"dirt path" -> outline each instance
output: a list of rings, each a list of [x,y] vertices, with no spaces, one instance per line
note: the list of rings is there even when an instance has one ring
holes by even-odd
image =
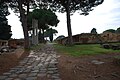
[[[0,54],[0,75],[2,75],[2,73],[9,71],[11,67],[17,66],[19,61],[26,57],[27,55],[28,57],[29,52],[28,51],[24,51],[24,49],[20,48],[18,49],[17,49],[13,52],[5,52]]]
[[[120,55],[119,53],[113,53],[111,54],[105,54],[90,56],[74,57],[73,57],[66,55],[61,54],[61,57],[59,59],[59,68],[61,75],[60,73],[62,80],[120,80],[120,65],[116,65],[115,61],[114,60],[114,56],[119,55]]]

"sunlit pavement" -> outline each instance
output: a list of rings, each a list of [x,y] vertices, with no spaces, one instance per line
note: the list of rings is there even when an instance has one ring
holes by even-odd
[[[61,80],[60,77],[59,72],[57,67],[58,61],[59,60],[57,60],[59,56],[58,56],[54,50],[53,46],[52,48],[52,43],[49,43],[45,45],[42,49],[35,51],[31,51],[30,55],[22,60],[19,65],[13,68],[11,68],[9,72],[4,73],[2,74],[4,75],[0,76],[0,80]]]

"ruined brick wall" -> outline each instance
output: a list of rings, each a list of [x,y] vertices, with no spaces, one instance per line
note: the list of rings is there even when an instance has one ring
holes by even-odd
[[[17,40],[16,39],[12,39],[8,41],[8,45],[11,49],[12,48],[16,49],[17,47]]]
[[[105,32],[101,34],[99,34],[95,35],[97,34],[85,33],[79,34],[72,36],[74,44],[75,43],[81,43],[79,44],[85,43],[83,44],[88,43],[95,43],[108,42],[120,42],[120,34],[113,33],[109,32]],[[59,41],[60,44],[65,44],[67,42],[67,38],[67,37],[60,40]]]
[[[113,33],[109,32],[105,32],[101,34],[100,34],[103,39],[102,38],[103,42],[116,42],[120,41],[119,36],[120,38],[120,34]]]

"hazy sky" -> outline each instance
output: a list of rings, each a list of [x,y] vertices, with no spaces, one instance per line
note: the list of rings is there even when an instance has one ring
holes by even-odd
[[[90,32],[92,28],[96,28],[98,33],[102,33],[104,31],[108,29],[118,29],[116,28],[120,27],[120,0],[104,0],[103,4],[100,5],[94,8],[94,10],[87,16],[79,15],[78,13],[74,13],[74,14],[75,15],[71,16],[71,20],[72,32],[73,35],[83,33],[88,33]],[[13,35],[12,38],[23,38],[23,33],[21,25],[21,23],[20,23],[18,18],[14,14],[13,12],[12,14],[8,16],[8,19],[9,23],[12,27],[12,31]],[[58,17],[58,18],[60,21],[58,25],[55,29],[59,30],[58,31],[57,37],[59,35],[63,35],[67,36],[67,30],[66,17],[66,13],[62,14],[63,13],[57,13]]]

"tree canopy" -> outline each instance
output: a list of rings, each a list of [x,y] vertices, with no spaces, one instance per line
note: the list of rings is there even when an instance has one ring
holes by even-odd
[[[120,34],[120,26],[118,29],[117,27],[116,33]]]
[[[117,31],[113,29],[107,29],[109,30],[105,30],[104,32],[108,32],[115,33]]]
[[[109,29],[102,32],[108,32],[120,34],[120,27],[118,28],[116,29],[118,30],[113,29]]]
[[[8,25],[8,22],[6,16],[10,15],[9,14],[8,7],[6,3],[2,2],[0,4],[0,39],[5,40],[6,40],[10,39],[12,35],[11,27],[12,26]]]
[[[63,35],[61,35],[57,37],[56,40],[59,40],[66,37]]]
[[[96,28],[93,28],[91,31],[92,34],[97,34]]]
[[[39,24],[39,29],[43,29],[48,26],[55,26],[56,27],[59,22],[59,21],[55,13],[54,14],[51,10],[43,9],[36,9],[34,10],[30,13],[28,17],[30,19],[28,19],[30,24],[31,22],[32,24],[32,19],[34,19],[38,20]]]
[[[94,7],[95,7],[103,3],[104,0],[44,0],[47,2],[51,3],[50,6],[53,11],[58,11],[64,13],[62,12],[66,12],[67,8],[68,7],[69,7],[70,13],[74,13],[75,11],[80,10],[80,13],[83,15],[88,15],[91,10],[92,12],[93,8]]]
[[[55,13],[54,13],[49,9],[37,9],[33,10],[30,14],[29,12],[28,19],[29,23],[31,24],[32,23],[32,19],[34,19],[38,20],[39,36],[39,40],[40,42],[44,42],[44,36],[46,33],[44,35],[44,31],[45,29],[48,35],[49,32],[48,31],[50,26],[53,26],[51,27],[55,26],[56,27],[59,22],[59,21]]]
[[[50,28],[46,30],[44,35],[45,37],[49,37],[49,39],[52,43],[53,39],[53,34],[59,33],[58,32],[58,31],[54,29]]]

